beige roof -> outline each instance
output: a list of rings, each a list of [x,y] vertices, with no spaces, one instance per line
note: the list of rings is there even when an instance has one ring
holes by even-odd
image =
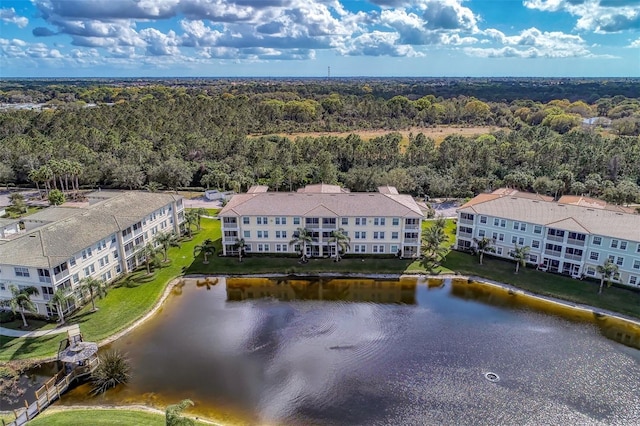
[[[380,216],[413,217],[423,217],[423,213],[412,197],[408,195],[398,194],[366,193],[345,193],[309,192],[305,191],[296,193],[282,192],[250,193],[234,195],[218,216],[308,216],[313,215],[328,217]]]
[[[154,211],[182,197],[173,194],[142,192],[122,192],[117,196],[113,196],[83,209],[65,209],[71,210],[75,213],[52,223],[46,224],[22,235],[0,246],[0,263],[6,264],[48,268],[56,266],[68,259],[73,255],[103,239],[139,221]]]
[[[582,232],[634,241],[640,241],[640,215],[636,215],[601,209],[593,209],[575,205],[535,200],[519,197],[504,197],[493,198],[485,196],[490,194],[481,194],[462,206],[458,211],[467,212],[542,225],[570,231]]]
[[[349,190],[342,188],[338,185],[325,184],[321,183],[322,184],[316,184],[308,185],[304,187],[297,190],[298,193],[348,193]]]
[[[628,208],[621,206],[609,204],[605,201],[594,198],[581,196],[571,195],[563,195],[558,201],[558,203],[565,204],[572,204],[585,207],[617,211],[625,213],[635,213],[634,209]]]
[[[40,210],[30,215],[23,217],[21,220],[25,222],[52,222],[64,219],[70,217],[79,213],[79,210],[76,208],[65,207],[59,206],[55,206],[51,207],[48,207],[42,210]]]

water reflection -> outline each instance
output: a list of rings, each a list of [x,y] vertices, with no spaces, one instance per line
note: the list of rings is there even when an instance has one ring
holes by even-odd
[[[155,318],[112,345],[129,354],[134,375],[129,385],[96,398],[88,398],[79,388],[64,397],[61,404],[135,403],[168,404],[188,397],[196,402],[195,412],[204,416],[247,424],[310,425],[378,425],[609,424],[640,424],[638,377],[640,373],[640,352],[603,338],[593,324],[586,324],[502,304],[500,296],[492,295],[490,305],[474,299],[475,286],[464,281],[403,279],[399,281],[354,280],[349,282],[301,280],[290,282],[252,278],[248,280],[222,279],[215,285],[198,287],[195,281],[187,280],[179,295],[174,295]],[[500,381],[493,383],[484,378],[489,371],[500,375]]]
[[[315,300],[357,302],[415,304],[416,278],[404,278],[392,280],[386,280],[362,278],[355,279],[333,278],[299,279],[279,278],[226,278],[227,300],[232,301],[238,301],[251,299],[270,298],[282,301],[305,300]]]

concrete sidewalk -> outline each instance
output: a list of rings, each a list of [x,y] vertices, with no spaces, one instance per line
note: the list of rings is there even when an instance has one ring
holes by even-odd
[[[0,326],[0,335],[10,337],[37,337],[53,335],[62,333],[66,333],[70,330],[75,330],[79,329],[79,325],[70,325],[68,326],[60,327],[53,329],[48,330],[44,330],[24,331],[4,328]]]

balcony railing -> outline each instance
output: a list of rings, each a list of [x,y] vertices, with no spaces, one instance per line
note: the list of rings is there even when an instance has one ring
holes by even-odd
[[[553,250],[545,249],[544,253],[548,255],[549,255],[557,257],[561,257],[561,251],[555,251]]]
[[[416,229],[418,229],[419,226],[416,224],[407,224],[406,226],[405,224],[405,229],[411,230]]]
[[[223,228],[226,229],[237,229],[238,227],[238,223],[236,222],[223,222]]]
[[[582,256],[571,254],[565,254],[565,258],[571,260],[580,261],[582,260]]]
[[[323,229],[336,229],[337,227],[337,226],[334,222],[333,224],[329,223],[323,223],[322,226]]]
[[[585,245],[585,241],[583,240],[572,239],[568,239],[567,241],[567,245],[568,244],[579,246],[583,246]]]
[[[54,275],[55,281],[58,282],[68,277],[69,276],[69,272],[70,271],[66,270]]]
[[[416,244],[418,243],[418,239],[416,238],[408,238],[404,240],[405,245],[406,244]]]
[[[44,283],[51,283],[51,277],[47,276],[39,276],[39,282]]]
[[[564,237],[557,236],[553,235],[547,235],[547,240],[557,242],[562,242],[564,241]]]
[[[473,220],[469,219],[461,219],[463,218],[459,219],[459,223],[468,224],[472,224],[474,223]]]

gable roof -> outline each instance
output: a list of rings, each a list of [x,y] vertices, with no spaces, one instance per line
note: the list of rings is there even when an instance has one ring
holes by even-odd
[[[285,192],[248,193],[235,195],[219,213],[219,216],[308,216],[312,214],[320,216],[354,217],[359,216],[386,216],[423,218],[423,214],[420,208],[410,195],[388,193],[321,192],[314,192],[302,191],[293,193]]]
[[[589,208],[571,204],[563,204],[551,201],[544,201],[512,196],[494,197],[478,196],[479,200],[474,199],[459,208],[458,212],[466,212],[541,225],[571,231],[587,233],[640,242],[640,215],[624,213],[610,210]]]
[[[82,250],[141,220],[151,213],[183,197],[173,194],[130,191],[116,194],[85,208],[63,209],[62,218],[40,226],[13,239],[0,246],[0,263],[4,264],[45,268],[50,268],[58,265]],[[60,208],[53,208],[53,213],[36,216],[41,220],[54,218],[60,213]],[[34,214],[24,219],[33,219]],[[45,213],[49,208],[36,214]]]

